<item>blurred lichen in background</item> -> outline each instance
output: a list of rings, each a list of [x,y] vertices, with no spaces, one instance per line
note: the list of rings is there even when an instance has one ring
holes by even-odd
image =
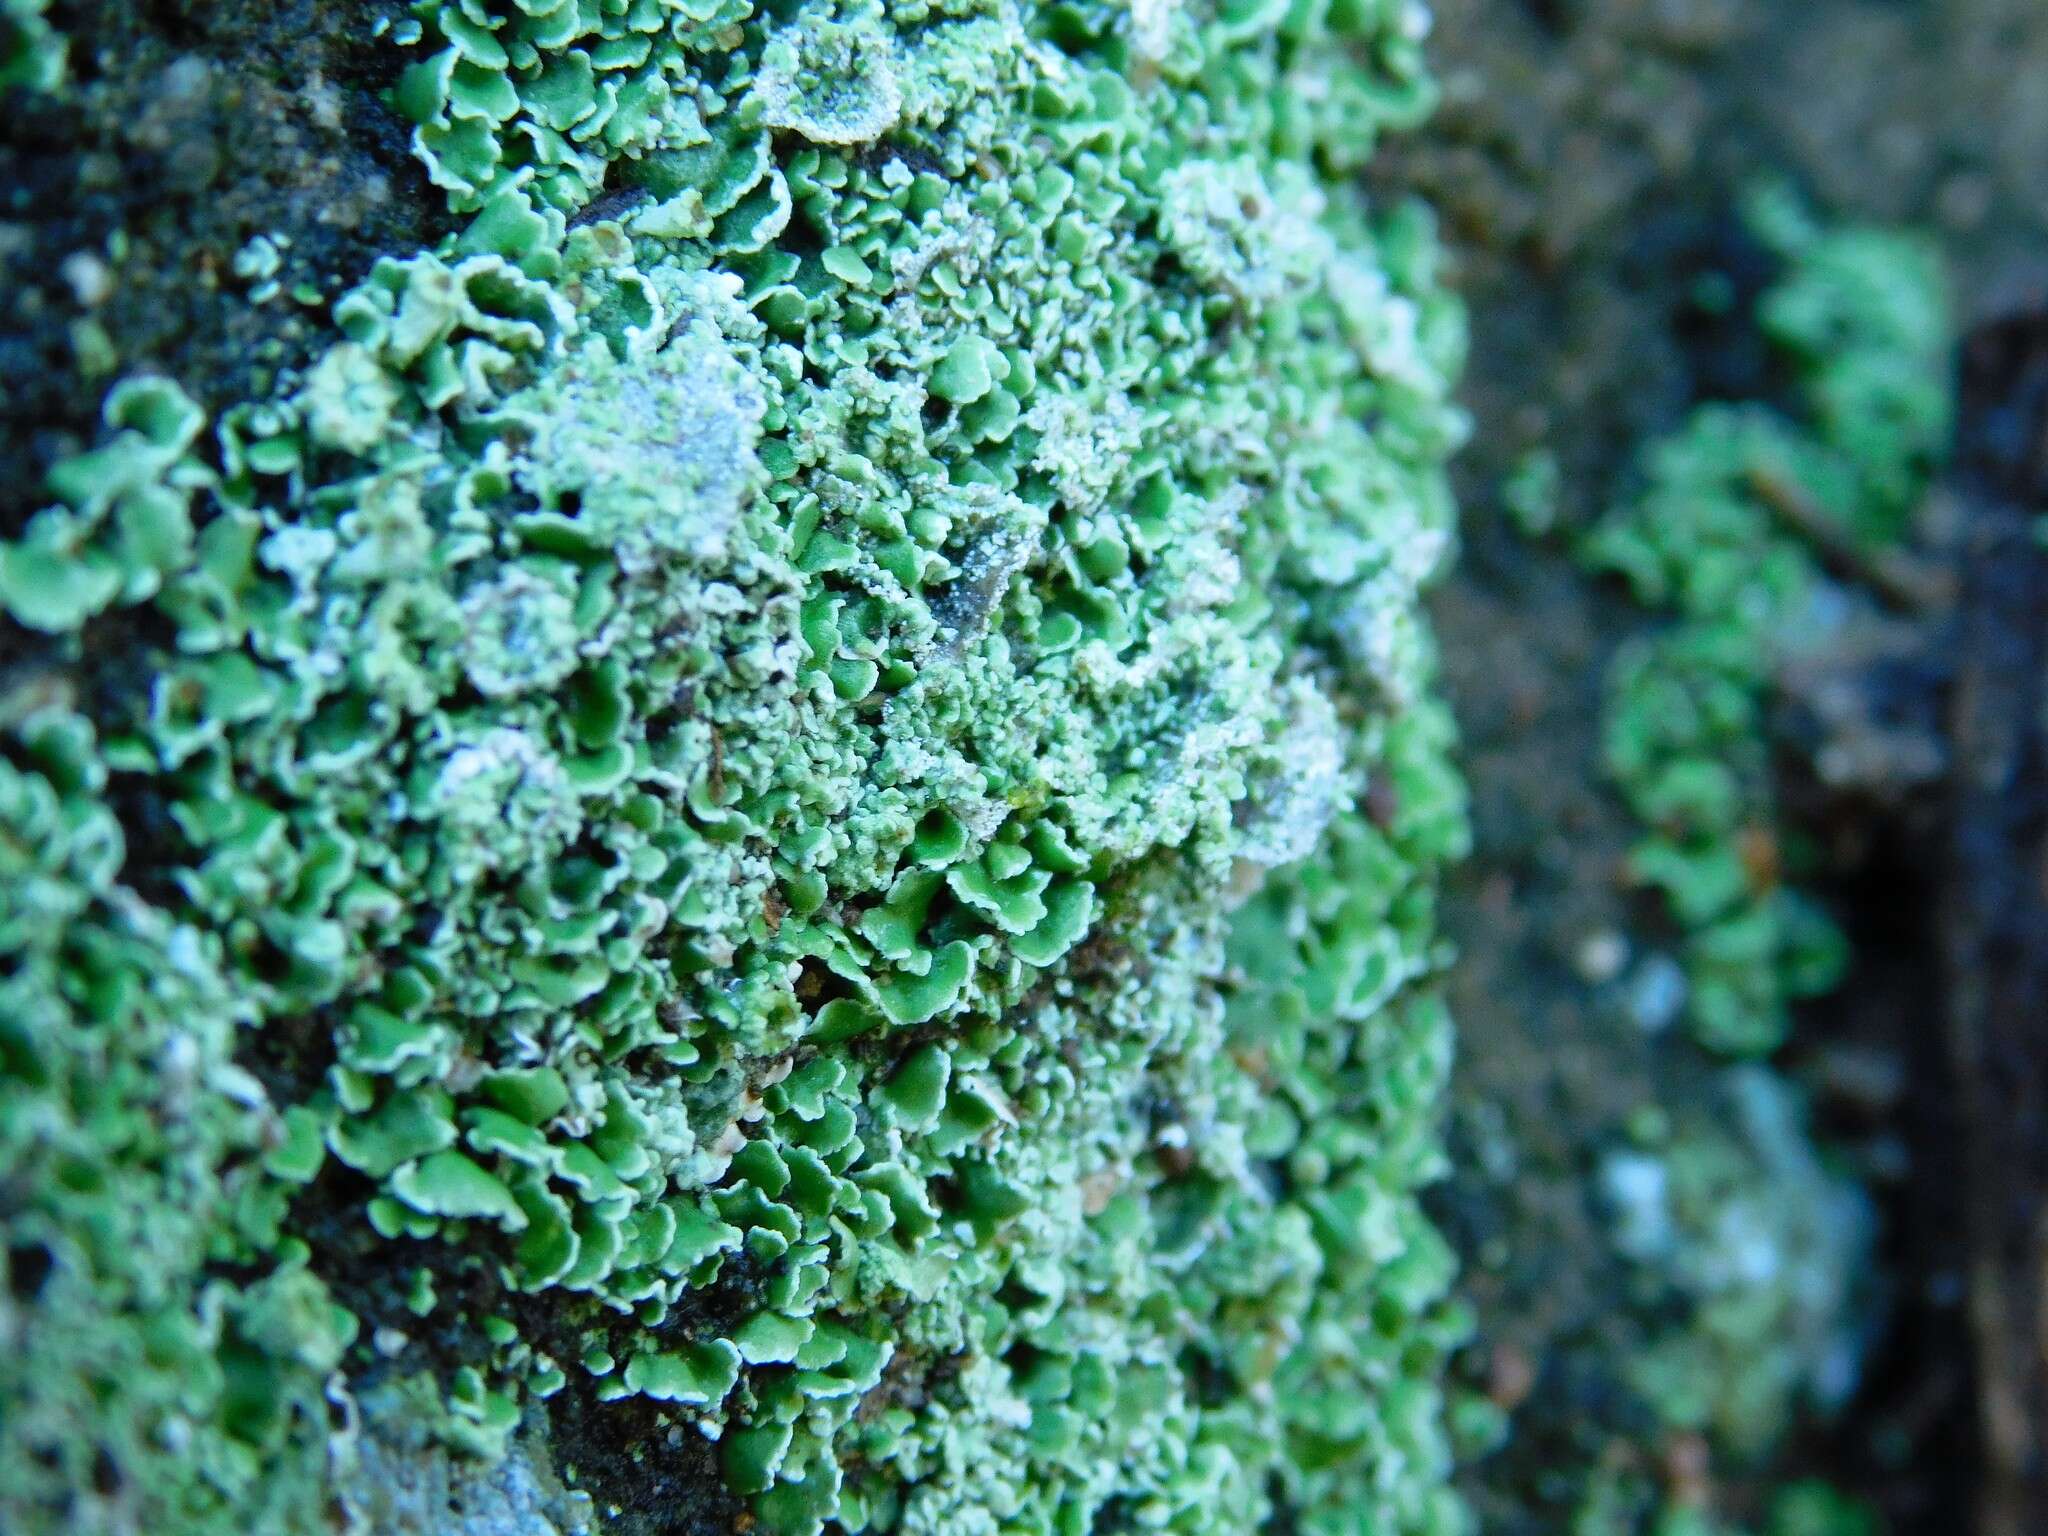
[[[131,373],[0,550],[7,669],[0,693],[0,1525],[17,1532],[395,1531],[1455,1531],[1437,1376],[1460,1327],[1448,1250],[1419,1212],[1450,1041],[1433,974],[1433,873],[1465,837],[1418,596],[1447,553],[1461,327],[1420,210],[1374,203],[1354,180],[1382,131],[1413,128],[1431,107],[1420,4],[774,4],[730,0],[423,0],[379,24],[413,147],[460,229],[357,270],[302,356],[272,352],[242,399],[207,378]],[[0,79],[32,108],[59,90],[63,47],[37,4],[8,3]],[[305,230],[237,231],[236,277],[318,311],[320,287],[279,277]]]
[[[1631,878],[1658,893],[1682,935],[1686,1020],[1701,1046],[1729,1056],[1764,1056],[1785,1042],[1791,1003],[1836,986],[1849,957],[1826,913],[1799,889],[1799,828],[1783,826],[1775,807],[1771,695],[1789,654],[1821,649],[1858,615],[1848,589],[1823,579],[1826,556],[1878,558],[1907,534],[1948,448],[1952,411],[1949,360],[1953,339],[1940,257],[1926,241],[1870,228],[1823,229],[1781,188],[1756,194],[1748,221],[1786,269],[1759,302],[1757,324],[1791,376],[1789,412],[1755,401],[1701,406],[1678,431],[1645,449],[1641,491],[1601,522],[1583,543],[1589,565],[1625,577],[1637,601],[1672,615],[1673,622],[1636,642],[1615,664],[1604,747],[1608,770],[1645,831],[1631,858]]]
[[[47,18],[48,0],[5,0],[0,5],[0,88],[18,86],[43,91],[55,90],[64,78],[66,43]]]
[[[1839,988],[1856,957],[1816,886],[1823,871],[1812,831],[1779,802],[1786,760],[1804,750],[1835,791],[1853,790],[1874,765],[1893,780],[1928,772],[1858,719],[1799,743],[1788,739],[1786,695],[1803,662],[1855,649],[1855,637],[1919,595],[1911,566],[1886,563],[1915,531],[1950,441],[1952,325],[1943,263],[1930,242],[1899,231],[1818,223],[1788,190],[1775,184],[1754,191],[1743,219],[1775,266],[1749,317],[1787,380],[1782,397],[1705,404],[1642,452],[1637,486],[1577,543],[1590,569],[1619,576],[1660,622],[1624,643],[1609,672],[1601,746],[1608,774],[1639,828],[1625,879],[1656,898],[1642,936],[1675,952],[1652,956],[1626,985],[1628,1021],[1653,1036],[1683,1021],[1703,1064],[1734,1058],[1631,1114],[1628,1140],[1600,1157],[1594,1192],[1625,1268],[1627,1304],[1646,1321],[1613,1372],[1645,1410],[1639,1437],[1664,1448],[1663,1488],[1644,1466],[1595,1468],[1577,1507],[1575,1536],[1634,1531],[1650,1511],[1657,1536],[1708,1536],[1736,1529],[1712,1498],[1713,1482],[1746,1480],[1767,1490],[1766,1532],[1856,1536],[1875,1528],[1869,1509],[1819,1481],[1784,1477],[1784,1452],[1795,1430],[1839,1415],[1856,1392],[1888,1298],[1878,1264],[1878,1211],[1853,1159],[1817,1132],[1805,1087],[1783,1060],[1799,1003]]]

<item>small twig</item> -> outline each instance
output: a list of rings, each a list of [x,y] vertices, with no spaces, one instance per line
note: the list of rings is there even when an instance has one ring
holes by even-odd
[[[622,216],[648,199],[651,194],[643,187],[628,186],[604,190],[573,214],[567,221],[567,228],[572,230],[603,220]]]
[[[1772,471],[1756,467],[1748,474],[1751,490],[1781,522],[1813,545],[1825,563],[1847,578],[1869,586],[1892,607],[1916,614],[1941,613],[1954,605],[1954,585],[1947,572],[1897,549],[1872,549],[1858,542],[1834,516],[1818,504],[1802,487]]]

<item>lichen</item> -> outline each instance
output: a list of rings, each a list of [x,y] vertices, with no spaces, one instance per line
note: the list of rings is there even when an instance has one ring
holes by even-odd
[[[1813,887],[1818,875],[1778,794],[1779,707],[1787,665],[1879,599],[1847,588],[1843,549],[1874,563],[1909,539],[1948,438],[1950,334],[1942,267],[1929,246],[1908,234],[1816,224],[1786,192],[1754,195],[1746,221],[1778,268],[1753,317],[1790,376],[1791,396],[1776,408],[1756,401],[1702,405],[1672,434],[1645,447],[1635,489],[1580,542],[1591,567],[1620,577],[1660,622],[1621,647],[1608,678],[1602,745],[1611,780],[1641,829],[1626,875],[1658,898],[1657,952],[1617,992],[1632,1022],[1653,1034],[1684,1017],[1691,1039],[1667,1042],[1670,1059],[1687,1062],[1687,1096],[1639,1107],[1627,1142],[1602,1154],[1592,1192],[1626,1276],[1624,1298],[1637,1325],[1601,1365],[1625,1389],[1638,1422],[1584,1480],[1572,1518],[1575,1532],[1696,1536],[1874,1529],[1869,1510],[1820,1483],[1783,1484],[1782,1448],[1796,1426],[1835,1414],[1855,1390],[1878,1312],[1875,1202],[1812,1127],[1802,1091],[1772,1060],[1787,1040],[1798,1002],[1835,988],[1851,961],[1848,944]],[[1753,1483],[1761,1526],[1737,1523],[1715,1490],[1741,1478]],[[1660,1488],[1647,1463],[1685,1448]]]
[[[16,87],[48,92],[59,88],[65,76],[68,50],[67,40],[47,19],[48,0],[5,0],[0,5],[0,89]]]
[[[1691,1117],[1649,1145],[1610,1152],[1601,1166],[1600,1192],[1614,1214],[1616,1247],[1632,1262],[1645,1304],[1685,1318],[1684,1326],[1667,1329],[1627,1365],[1631,1383],[1669,1430],[1704,1434],[1733,1463],[1756,1463],[1782,1439],[1801,1410],[1827,1415],[1844,1405],[1858,1380],[1874,1295],[1868,1283],[1876,1222],[1870,1200],[1851,1178],[1829,1168],[1813,1144],[1798,1090],[1761,1065],[1745,1064],[1715,1083],[1706,1119]]]
[[[106,443],[53,475],[50,507],[0,553],[0,603],[43,647],[7,694],[6,1058],[0,1124],[9,1155],[0,1522],[15,1530],[307,1531],[456,1486],[473,1525],[543,1530],[520,1434],[544,1434],[601,1528],[671,1531],[739,1515],[761,1532],[1078,1532],[1120,1521],[1173,1531],[1455,1531],[1435,1375],[1458,1330],[1449,1251],[1421,1213],[1449,1033],[1433,995],[1432,875],[1464,836],[1418,596],[1447,549],[1461,331],[1419,210],[1375,208],[1344,175],[1374,135],[1428,109],[1417,7],[816,6],[757,14],[744,0],[422,0],[393,37],[418,53],[395,92],[422,161],[469,227],[436,250],[388,255],[335,305],[332,343],[268,394],[207,417],[173,380],[131,379],[108,397]],[[135,684],[88,695],[75,680],[116,639]]]
[[[1703,405],[1681,429],[1645,450],[1641,492],[1616,509],[1585,539],[1584,555],[1595,568],[1624,575],[1637,599],[1675,621],[1627,648],[1610,677],[1604,748],[1610,774],[1645,830],[1630,863],[1635,881],[1661,895],[1682,936],[1688,1018],[1696,1038],[1719,1053],[1758,1057],[1784,1042],[1792,1001],[1831,989],[1844,971],[1846,948],[1832,921],[1801,885],[1797,833],[1777,815],[1768,714],[1778,672],[1795,641],[1826,627],[1832,605],[1811,531],[1785,515],[1790,501],[1870,550],[1896,544],[1907,532],[1945,447],[1951,404],[1947,380],[1949,324],[1943,275],[1934,253],[1913,237],[1879,230],[1819,228],[1782,192],[1755,197],[1750,222],[1785,263],[1785,274],[1761,299],[1757,321],[1795,376],[1797,416],[1752,403]]]

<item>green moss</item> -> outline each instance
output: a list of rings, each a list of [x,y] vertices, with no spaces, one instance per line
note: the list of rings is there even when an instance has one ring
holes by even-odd
[[[1344,175],[1373,136],[1427,110],[1416,6],[1273,10],[827,5],[756,14],[742,0],[421,0],[399,101],[432,176],[473,223],[439,250],[389,255],[335,306],[336,337],[307,367],[209,424],[171,381],[129,381],[108,398],[106,444],[53,476],[50,508],[0,554],[0,604],[51,641],[6,699],[8,1038],[0,1127],[26,1203],[0,1209],[13,1265],[0,1396],[0,1522],[20,1531],[324,1529],[324,1513],[454,1486],[480,1510],[540,1507],[521,1414],[585,1450],[555,1458],[602,1523],[747,1510],[759,1531],[1079,1532],[1119,1519],[1177,1531],[1456,1530],[1436,1373],[1458,1331],[1448,1251],[1421,1214],[1449,1028],[1433,998],[1432,875],[1464,836],[1417,598],[1448,546],[1461,319],[1438,285],[1427,218],[1373,207]],[[136,685],[86,695],[73,684],[114,636]],[[571,220],[610,181],[642,192]]]

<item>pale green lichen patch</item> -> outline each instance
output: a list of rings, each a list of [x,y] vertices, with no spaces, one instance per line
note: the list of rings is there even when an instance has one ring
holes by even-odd
[[[67,41],[48,20],[48,0],[5,0],[0,6],[0,88],[19,87],[39,91],[55,91],[65,76],[68,48]]]
[[[1791,643],[1823,613],[1821,558],[1786,506],[1803,507],[1873,549],[1904,536],[1946,445],[1951,404],[1947,382],[1949,325],[1942,271],[1932,252],[1911,238],[1872,230],[1821,231],[1783,197],[1766,195],[1751,210],[1755,227],[1785,258],[1786,274],[1762,299],[1758,321],[1797,375],[1799,420],[1754,404],[1705,406],[1678,432],[1646,451],[1641,493],[1608,517],[1586,540],[1586,559],[1626,578],[1638,600],[1672,614],[1677,622],[1627,649],[1613,672],[1604,752],[1615,781],[1646,829],[1630,865],[1637,881],[1662,895],[1684,938],[1688,1019],[1701,1042],[1728,1055],[1764,1055],[1784,1040],[1790,1001],[1830,989],[1844,968],[1844,946],[1830,919],[1795,883],[1794,858],[1779,831],[1766,716],[1778,667]]]
[[[759,120],[770,127],[792,131],[818,145],[849,146],[875,141],[897,123],[903,105],[894,38],[878,7],[853,9],[844,19],[826,5],[803,11],[772,35],[761,57],[756,85]]]
[[[1867,1284],[1876,1222],[1870,1200],[1854,1181],[1829,1169],[1814,1147],[1797,1090],[1767,1069],[1751,1064],[1733,1069],[1715,1087],[1714,1122],[1688,1118],[1666,1138],[1607,1156],[1600,1171],[1600,1194],[1613,1213],[1616,1246],[1638,1269],[1637,1280],[1688,1323],[1664,1332],[1628,1364],[1632,1384],[1669,1428],[1702,1433],[1733,1463],[1754,1462],[1781,1441],[1799,1410],[1829,1412],[1841,1406],[1858,1380],[1868,1309],[1875,1299]]]
[[[33,1203],[6,1228],[53,1255],[45,1288],[14,1287],[33,1410],[0,1428],[0,1507],[24,1530],[119,1528],[79,1502],[94,1393],[115,1394],[112,1477],[146,1525],[306,1530],[384,1456],[357,1415],[399,1380],[431,1441],[397,1439],[407,1479],[440,1487],[443,1449],[512,1468],[474,1498],[530,1502],[515,1432],[556,1398],[639,1433],[629,1465],[558,1469],[624,1530],[740,1507],[761,1532],[1070,1532],[1124,1519],[1182,1532],[1456,1530],[1434,1376],[1457,1331],[1448,1251],[1421,1214],[1449,1036],[1433,998],[1432,875],[1464,835],[1418,599],[1448,545],[1461,318],[1439,289],[1427,219],[1373,206],[1341,175],[1372,136],[1427,109],[1412,10],[808,7],[756,15],[742,1],[428,0],[399,96],[431,175],[475,222],[443,249],[384,259],[334,307],[339,337],[276,393],[206,422],[168,381],[131,381],[109,398],[107,444],[53,478],[51,508],[0,554],[0,604],[77,657],[122,615],[164,629],[142,688],[86,725],[54,666],[9,697],[24,869],[2,897],[26,1028],[0,1092]],[[174,1343],[162,1380],[219,1382],[167,1405],[98,1373]],[[152,841],[125,861],[107,775]],[[195,1139],[170,1193],[159,1137]],[[72,1261],[107,1229],[167,1229]],[[164,1107],[173,1048],[193,1105]],[[583,208],[614,181],[638,200]]]
[[[1658,897],[1678,954],[1643,963],[1626,989],[1625,1013],[1650,1033],[1682,1018],[1708,1054],[1751,1059],[1692,1080],[1685,1098],[1631,1116],[1628,1143],[1602,1153],[1593,1194],[1624,1270],[1636,1331],[1610,1364],[1651,1435],[1695,1448],[1706,1475],[1666,1488],[1615,1445],[1578,1493],[1572,1527],[1593,1536],[1649,1530],[1660,1536],[1732,1536],[1733,1531],[1863,1533],[1873,1528],[1867,1509],[1819,1484],[1790,1484],[1738,1524],[1713,1493],[1748,1477],[1766,1489],[1792,1430],[1835,1413],[1856,1389],[1876,1317],[1874,1201],[1818,1137],[1799,1088],[1764,1062],[1785,1043],[1798,1001],[1835,988],[1850,960],[1847,943],[1811,887],[1816,873],[1780,803],[1777,723],[1793,661],[1824,650],[1859,612],[1870,623],[1881,594],[1850,589],[1846,573],[1876,568],[1910,536],[1949,437],[1949,324],[1941,266],[1929,247],[1900,233],[1817,227],[1788,196],[1770,191],[1747,209],[1750,226],[1781,265],[1754,316],[1793,381],[1786,405],[1709,404],[1643,453],[1639,487],[1583,540],[1582,553],[1597,569],[1618,574],[1666,622],[1624,645],[1609,676],[1603,747],[1610,775],[1641,830],[1626,872]]]

